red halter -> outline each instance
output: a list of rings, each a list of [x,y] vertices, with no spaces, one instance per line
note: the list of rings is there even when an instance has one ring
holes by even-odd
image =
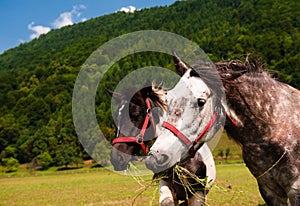
[[[194,147],[207,133],[212,127],[218,118],[219,117],[219,113],[217,112],[215,112],[212,117],[208,123],[205,127],[203,131],[199,134],[193,142],[190,140],[181,132],[174,126],[168,122],[164,121],[162,126],[170,131],[184,143],[189,150],[189,154],[194,157],[196,150]]]
[[[155,134],[155,125],[153,117],[151,111],[151,101],[148,97],[145,101],[146,101],[147,109],[147,114],[140,132],[138,136],[136,137],[119,137],[114,139],[112,143],[112,145],[116,144],[117,143],[136,143],[140,145],[144,153],[144,155],[147,155],[148,153],[148,147],[144,142],[144,136],[148,125],[150,120]]]
[[[226,118],[232,123],[235,128],[236,126],[237,128],[238,124],[227,112],[226,114]]]
[[[212,117],[208,123],[205,127],[203,131],[199,134],[193,142],[190,140],[181,132],[174,126],[168,122],[164,121],[162,125],[162,126],[170,131],[184,143],[189,150],[189,154],[193,157],[198,148],[196,150],[194,146],[203,138],[216,122],[220,117],[220,116],[218,112],[215,112]],[[237,127],[238,125],[236,121],[234,121],[228,113],[226,113],[226,117],[233,125],[233,126]],[[225,111],[224,107],[222,107],[221,110]]]

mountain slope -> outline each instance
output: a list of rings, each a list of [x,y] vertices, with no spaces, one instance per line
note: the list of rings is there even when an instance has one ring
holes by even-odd
[[[120,12],[95,18],[82,23],[52,31],[45,35],[3,53],[0,58],[0,160],[13,158],[21,162],[35,162],[40,165],[63,164],[75,162],[80,162],[86,155],[77,138],[72,121],[71,105],[72,93],[76,77],[81,66],[89,55],[101,45],[111,39],[130,32],[149,29],[173,32],[183,36],[195,42],[215,61],[234,58],[243,58],[246,53],[253,53],[260,57],[268,69],[279,71],[274,76],[300,89],[300,2],[291,0],[284,1],[276,0],[230,0],[226,1],[212,0],[189,0],[177,2],[168,7],[157,7],[129,13]],[[104,97],[103,87],[114,88],[119,80],[130,71],[141,66],[156,65],[171,67],[171,58],[165,55],[150,56],[141,54],[129,56],[114,66],[116,73],[108,74],[106,84],[100,86],[98,96]],[[112,139],[111,119],[109,99],[101,102],[97,96],[97,117],[100,125],[106,136]]]
[[[272,69],[280,70],[289,75],[293,75],[292,70],[299,65],[297,60],[299,56],[299,11],[300,3],[291,0],[287,1],[254,0],[248,1],[239,0],[223,1],[212,0],[208,1],[200,0],[192,0],[194,1],[177,2],[169,7],[160,7],[138,11],[134,13],[125,13],[121,12],[96,18],[85,22],[55,30],[28,43],[23,44],[16,48],[8,51],[0,56],[0,70],[4,70],[18,68],[27,68],[48,65],[53,61],[57,63],[77,66],[81,65],[89,54],[106,41],[122,34],[138,30],[153,29],[169,31],[179,34],[192,40],[199,44],[207,53],[211,53],[214,60],[231,58],[243,54],[251,52],[257,53]],[[70,57],[72,56],[80,57],[75,60]]]

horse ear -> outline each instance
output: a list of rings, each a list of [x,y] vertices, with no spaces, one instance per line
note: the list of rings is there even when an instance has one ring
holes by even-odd
[[[176,71],[178,75],[183,76],[185,72],[189,69],[190,69],[190,66],[188,65],[183,61],[179,58],[175,52],[173,52],[173,59],[176,69]]]
[[[122,95],[120,93],[114,92],[106,88],[105,89],[105,90],[109,95],[115,99],[115,100],[120,102],[122,99]]]

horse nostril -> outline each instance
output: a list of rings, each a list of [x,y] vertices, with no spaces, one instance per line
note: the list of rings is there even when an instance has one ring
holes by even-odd
[[[166,154],[159,153],[157,150],[156,152],[152,153],[150,153],[150,158],[152,158],[157,166],[161,167],[168,163],[169,159],[170,159],[168,155]]]
[[[168,168],[170,157],[166,154],[162,154],[157,152],[153,152],[153,151],[149,153],[145,163],[146,163],[146,167],[151,170],[155,173],[158,173],[163,171],[170,168]]]
[[[164,154],[160,154],[161,155],[158,155],[157,159],[157,163],[160,165],[164,165],[162,164],[167,163],[169,158],[168,155]]]

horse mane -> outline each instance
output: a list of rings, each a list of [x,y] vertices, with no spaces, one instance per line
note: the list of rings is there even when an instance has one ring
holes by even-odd
[[[273,88],[273,90],[267,92],[275,92],[274,88],[283,88],[287,85],[283,83],[276,80],[265,70],[264,66],[258,58],[254,58],[250,60],[248,55],[245,61],[236,60],[232,60],[220,62],[215,63],[218,72],[222,80],[224,87],[226,91],[227,100],[232,99],[236,102],[242,102],[245,104],[245,108],[239,108],[242,110],[248,108],[255,117],[263,122],[268,125],[272,125],[277,124],[274,120],[270,120],[269,118],[273,112],[273,107],[269,107],[266,109],[260,111],[258,104],[266,106],[267,102],[257,102],[262,100],[259,95],[261,95],[264,93],[264,89]],[[252,98],[257,99],[254,102]],[[252,96],[248,97],[251,92]],[[263,101],[267,101],[268,98],[265,100]]]
[[[265,116],[269,116],[273,111],[267,111],[262,115],[257,113],[257,107],[256,102],[246,100],[244,94],[248,94],[251,92],[257,91],[258,88],[272,88],[286,86],[285,84],[275,80],[271,76],[267,71],[266,73],[264,66],[258,58],[252,58],[250,59],[248,55],[244,61],[238,60],[232,60],[224,61],[213,63],[207,63],[203,62],[192,66],[199,74],[201,79],[208,85],[217,96],[222,97],[230,98],[236,101],[243,101],[252,113],[256,118],[261,120],[266,123],[271,124],[270,121],[265,119]]]
[[[223,61],[215,63],[217,69],[223,81],[227,80],[231,81],[240,77],[245,74],[247,75],[251,74],[253,77],[253,75],[264,74],[268,74],[265,70],[264,66],[258,58],[251,58],[249,61],[250,56],[247,56],[245,61],[244,62],[240,60],[233,60]]]
[[[221,96],[224,95],[223,83],[222,82],[219,74],[214,63],[206,62],[200,62],[202,63],[197,63],[191,66],[199,75],[200,77],[207,85],[217,96]]]

